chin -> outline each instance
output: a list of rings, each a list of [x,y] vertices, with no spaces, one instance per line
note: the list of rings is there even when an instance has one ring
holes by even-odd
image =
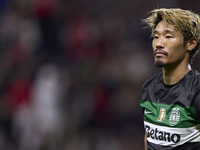
[[[167,64],[161,61],[155,61],[155,66],[158,67],[166,67],[167,65]]]

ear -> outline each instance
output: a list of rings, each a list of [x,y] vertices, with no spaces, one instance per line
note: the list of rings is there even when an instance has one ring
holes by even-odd
[[[193,37],[188,40],[186,45],[188,50],[192,51],[197,45],[197,38],[195,37]]]

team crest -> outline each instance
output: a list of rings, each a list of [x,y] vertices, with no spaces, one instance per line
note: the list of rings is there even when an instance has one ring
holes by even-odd
[[[161,122],[165,119],[166,113],[166,109],[162,107],[161,106],[159,116],[157,120],[157,121]]]
[[[170,112],[169,122],[171,126],[173,126],[177,124],[180,118],[180,115],[179,108],[175,107],[174,109],[173,107],[171,114]]]

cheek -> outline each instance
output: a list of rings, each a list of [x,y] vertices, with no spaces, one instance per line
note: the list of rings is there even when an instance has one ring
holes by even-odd
[[[154,42],[152,40],[152,47],[154,51]]]
[[[156,43],[153,39],[152,43],[152,47],[154,51],[156,48]]]
[[[173,47],[169,47],[168,56],[169,59],[177,59],[185,56],[186,52],[182,44],[177,44],[179,45],[174,45]]]

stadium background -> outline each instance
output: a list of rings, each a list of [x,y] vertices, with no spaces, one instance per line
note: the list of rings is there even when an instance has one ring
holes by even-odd
[[[155,8],[169,7],[177,7],[191,10],[200,14],[200,1],[196,0],[92,0],[0,0],[0,150],[143,150],[143,137],[144,133],[142,119],[142,113],[139,105],[141,85],[148,77],[161,70],[155,68],[153,64],[152,50],[151,46],[150,31],[141,24],[141,20],[147,17],[149,11]],[[193,69],[199,69],[200,62],[198,54],[193,65]]]

